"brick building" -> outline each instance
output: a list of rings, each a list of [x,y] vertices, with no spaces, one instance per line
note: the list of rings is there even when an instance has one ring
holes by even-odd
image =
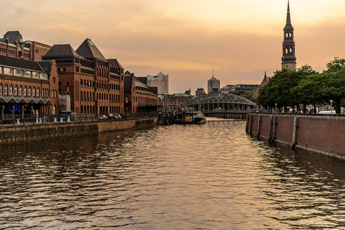
[[[0,38],[0,54],[1,56],[5,56],[24,59],[25,60],[37,61],[41,61],[43,56],[48,52],[51,47],[51,46],[39,42],[33,41],[24,41],[22,36],[20,32],[18,31],[9,31],[2,37],[4,38]]]
[[[124,103],[126,113],[137,113],[137,114],[157,111],[158,103],[158,96],[156,87],[149,87],[147,84],[147,77],[135,77],[133,73],[126,71],[125,76],[125,90],[124,94],[125,98]]]
[[[13,57],[1,56],[0,54],[0,98],[1,120],[16,118],[31,118],[54,114],[58,112],[58,78],[57,67],[55,61],[30,61]]]
[[[95,45],[90,39],[86,39],[78,48],[76,51],[68,44],[60,45],[54,45],[50,51],[42,58],[49,60],[55,59],[58,67],[59,77],[59,94],[64,95],[69,95],[71,98],[71,110],[79,114],[85,114],[95,116],[111,113],[124,113],[124,107],[123,103],[124,97],[124,70],[115,58],[107,60]]]
[[[161,111],[165,111],[169,112],[170,111],[174,111],[183,107],[190,101],[194,98],[193,97],[190,93],[190,91],[186,91],[185,93],[178,93],[166,95],[159,95],[159,106]]]

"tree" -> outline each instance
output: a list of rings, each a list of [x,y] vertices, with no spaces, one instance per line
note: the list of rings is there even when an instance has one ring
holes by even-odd
[[[266,107],[274,107],[276,103],[279,108],[283,106],[286,112],[288,106],[293,107],[301,103],[299,98],[292,89],[296,87],[299,83],[309,75],[317,73],[309,66],[303,66],[297,71],[293,71],[287,70],[277,71],[274,76],[270,80],[260,91],[260,95],[258,98],[258,103]]]
[[[334,60],[330,61],[326,66],[327,66],[327,71],[325,72],[335,72],[339,71],[343,68],[345,67],[345,59],[343,58],[335,57]]]
[[[340,70],[335,72],[324,72],[322,75],[326,82],[325,87],[322,87],[321,92],[321,93],[326,100],[326,102],[328,102],[333,99],[335,105],[336,113],[341,113],[341,102],[345,97],[345,67]]]
[[[245,98],[249,100],[253,101],[253,95],[254,91],[246,91],[243,96]]]
[[[310,104],[317,105],[315,104],[323,103],[327,100],[325,96],[325,95],[322,94],[322,90],[326,85],[326,79],[321,76],[320,74],[316,73],[307,76],[295,87],[291,90],[294,95],[299,102],[300,103],[305,105]]]

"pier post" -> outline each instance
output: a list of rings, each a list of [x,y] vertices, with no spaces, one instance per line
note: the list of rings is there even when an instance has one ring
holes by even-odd
[[[272,126],[271,130],[270,137],[269,141],[272,143],[274,143],[276,138],[276,130],[277,122],[277,118],[275,115],[271,117],[274,119],[271,119],[271,126]]]
[[[246,129],[246,131],[247,135],[249,132],[249,123],[251,114],[249,112],[247,115]]]
[[[270,142],[272,138],[272,133],[273,127],[272,129],[273,125],[273,117],[274,116],[270,115],[269,124],[269,134],[268,141]]]
[[[261,124],[262,123],[261,120],[261,115],[258,115],[258,119],[257,130],[257,138],[260,138],[260,134]]]
[[[294,122],[293,131],[292,144],[292,148],[294,149],[296,148],[297,140],[297,132],[298,126],[299,128],[298,121],[299,119],[296,117],[294,117]]]

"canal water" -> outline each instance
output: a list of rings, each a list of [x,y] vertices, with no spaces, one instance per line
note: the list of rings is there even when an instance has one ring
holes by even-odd
[[[245,122],[228,120],[225,121],[211,121],[204,125],[172,126],[161,127],[145,130],[103,134],[93,136],[44,141],[37,143],[14,145],[10,147],[0,147],[0,229],[345,229],[345,162],[320,155],[304,152],[293,152],[286,148],[272,148],[245,135]]]

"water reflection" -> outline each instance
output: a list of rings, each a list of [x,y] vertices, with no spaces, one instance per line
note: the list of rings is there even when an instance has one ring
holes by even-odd
[[[345,224],[344,204],[343,199],[345,162],[312,153],[292,151],[287,147],[272,148],[245,135],[245,122],[229,121],[210,122],[201,126],[169,126],[146,130],[107,134],[85,137],[44,141],[36,143],[0,147],[0,228],[27,229],[162,229],[306,229],[312,228],[325,229],[341,229]]]

